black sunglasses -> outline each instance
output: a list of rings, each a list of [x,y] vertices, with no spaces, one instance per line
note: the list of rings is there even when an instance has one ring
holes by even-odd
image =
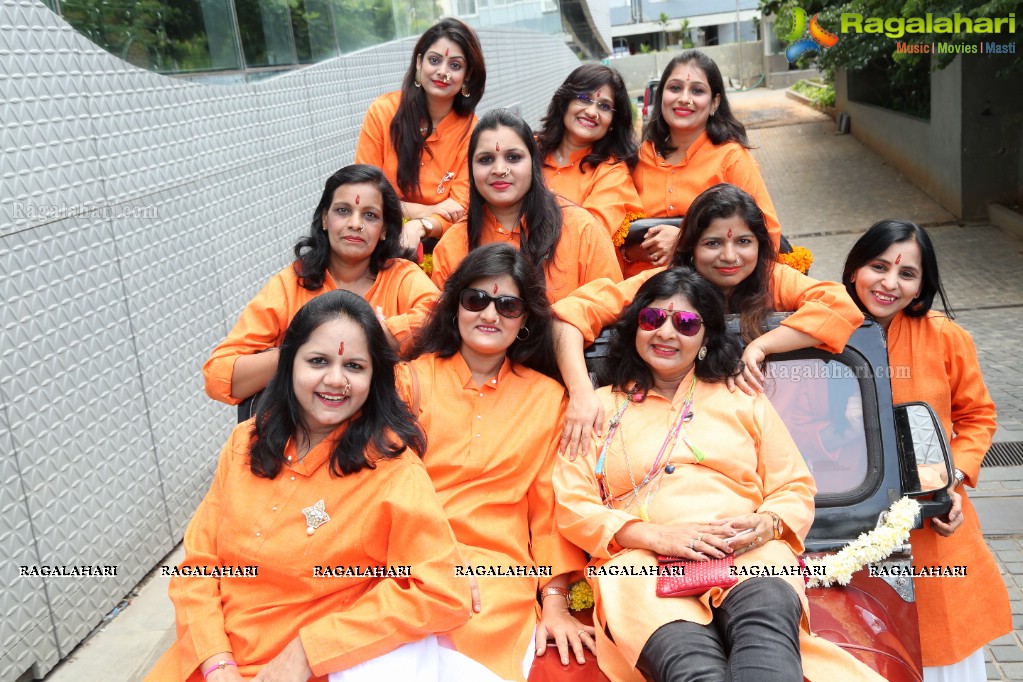
[[[647,307],[640,310],[638,317],[638,326],[645,331],[651,331],[661,328],[669,316],[675,329],[681,334],[688,337],[695,336],[699,331],[702,325],[702,319],[695,313],[684,311],[671,312],[659,308]]]
[[[526,305],[523,299],[513,296],[504,295],[495,297],[482,290],[473,288],[466,288],[461,292],[459,300],[462,307],[471,312],[479,312],[484,310],[493,302],[498,314],[506,318],[519,318],[525,313]]]

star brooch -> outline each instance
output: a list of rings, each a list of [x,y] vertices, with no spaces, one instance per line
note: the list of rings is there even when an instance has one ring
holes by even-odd
[[[307,525],[306,531],[309,536],[313,535],[315,529],[326,523],[330,520],[330,516],[326,513],[324,500],[322,499],[313,505],[302,509]]]

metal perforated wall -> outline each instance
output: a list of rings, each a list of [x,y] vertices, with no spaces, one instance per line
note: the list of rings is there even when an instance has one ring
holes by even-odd
[[[163,77],[134,68],[90,43],[36,0],[0,0],[0,375],[0,681],[14,680],[29,670],[40,676],[74,648],[106,614],[177,542],[208,485],[220,447],[234,422],[234,409],[209,400],[202,391],[201,365],[252,295],[288,260],[291,245],[305,229],[325,176],[352,160],[362,116],[373,97],[398,86],[415,40],[409,39],[336,59],[268,81],[240,86],[205,86]],[[488,66],[488,85],[480,110],[511,105],[535,125],[556,87],[578,61],[554,35],[481,30]],[[60,579],[21,575],[23,566],[116,566],[116,576]]]

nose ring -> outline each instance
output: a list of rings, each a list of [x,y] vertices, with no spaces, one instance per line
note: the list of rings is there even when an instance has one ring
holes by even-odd
[[[502,173],[500,177],[505,178],[509,176],[511,171],[510,172],[510,168],[506,168],[504,172]]]
[[[350,395],[352,387],[350,381],[346,378],[346,384],[342,391],[342,396],[347,397]]]
[[[735,263],[736,266],[739,266],[740,264],[740,259],[736,258]]]
[[[694,101],[691,96],[688,100],[687,104],[691,107],[694,107]]]
[[[450,83],[450,79],[451,77],[449,73],[446,73],[444,76],[444,82],[447,83],[445,84]]]

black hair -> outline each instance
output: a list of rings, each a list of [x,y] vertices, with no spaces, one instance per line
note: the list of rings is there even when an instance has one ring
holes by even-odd
[[[520,218],[524,218],[525,226],[520,233],[520,250],[529,262],[543,272],[553,265],[554,255],[561,237],[562,225],[562,213],[555,195],[547,188],[542,171],[543,160],[539,155],[532,131],[522,118],[506,109],[495,109],[487,112],[479,121],[470,139],[468,157],[470,177],[470,197],[467,217],[468,251],[479,248],[483,228],[485,203],[477,188],[472,171],[473,160],[480,136],[483,132],[503,127],[509,128],[520,138],[526,150],[531,155],[531,185],[524,198]]]
[[[722,182],[704,191],[693,201],[684,219],[672,259],[673,266],[694,266],[694,252],[704,231],[717,219],[725,219],[737,216],[750,228],[758,242],[758,254],[757,263],[752,273],[733,288],[725,298],[726,312],[739,314],[740,320],[740,332],[744,342],[748,343],[764,333],[768,314],[773,311],[773,302],[770,288],[771,274],[777,260],[777,255],[768,231],[764,214],[750,194],[733,185]]]
[[[486,67],[483,53],[478,37],[472,28],[456,18],[444,18],[422,34],[414,48],[410,64],[403,79],[401,100],[390,126],[391,139],[398,159],[397,182],[400,191],[405,198],[419,194],[420,179],[419,174],[421,157],[424,152],[433,155],[425,143],[433,128],[426,95],[422,88],[415,85],[419,76],[416,62],[438,40],[445,38],[457,44],[462,50],[465,57],[465,79],[463,83],[463,92],[456,93],[453,103],[453,112],[460,117],[472,115],[484,93],[486,78]],[[469,134],[471,121],[467,121],[464,134]],[[425,134],[419,130],[424,123],[427,127]]]
[[[704,359],[696,361],[695,370],[696,376],[706,382],[720,382],[735,374],[743,351],[737,335],[727,329],[723,299],[717,288],[689,267],[667,269],[652,277],[640,287],[633,301],[623,312],[620,319],[612,328],[613,332],[605,361],[598,366],[597,375],[599,385],[610,385],[617,391],[628,391],[630,383],[635,382],[634,393],[644,396],[654,385],[653,373],[640,356],[636,348],[639,312],[656,300],[667,299],[680,294],[693,306],[703,321],[704,343],[707,353]]]
[[[294,366],[297,353],[317,328],[335,319],[348,319],[359,325],[365,332],[372,370],[372,376],[367,398],[360,411],[350,419],[348,427],[330,455],[330,473],[334,476],[354,473],[364,468],[374,468],[373,459],[395,457],[408,448],[421,457],[425,453],[426,437],[407,405],[399,396],[395,384],[395,365],[398,359],[370,305],[358,295],[344,290],[333,290],[315,297],[300,309],[289,325],[280,348],[278,366],[257,407],[250,443],[250,470],[257,476],[274,479],[286,462],[284,452],[289,439],[308,435],[293,384]],[[366,452],[370,447],[376,453],[368,458]]]
[[[508,275],[513,279],[526,306],[524,326],[529,327],[526,339],[516,339],[507,350],[507,357],[514,363],[528,367],[560,381],[560,375],[554,359],[552,313],[546,294],[545,279],[519,251],[509,244],[492,243],[470,251],[448,278],[428,320],[417,333],[409,356],[413,358],[425,353],[435,353],[441,357],[451,357],[460,351],[462,342],[457,322],[460,295],[472,282],[482,278]]]
[[[843,270],[842,279],[847,291],[860,310],[869,314],[857,295],[851,279],[855,272],[885,252],[892,244],[913,241],[917,243],[921,253],[921,287],[919,293],[903,311],[909,317],[922,317],[930,311],[936,295],[940,297],[945,315],[952,320],[955,316],[949,303],[941,281],[936,253],[932,242],[926,231],[914,223],[902,220],[886,219],[876,223],[855,242],[846,259]]]
[[[565,131],[564,120],[567,109],[580,93],[588,94],[608,85],[611,89],[614,111],[608,131],[602,139],[594,143],[590,152],[579,164],[579,172],[583,174],[588,166],[595,168],[605,161],[624,162],[632,169],[638,160],[638,149],[633,130],[633,112],[626,86],[621,76],[616,70],[600,64],[585,64],[575,69],[555,92],[537,135],[537,145],[541,161],[558,149],[564,139]]]
[[[662,114],[662,97],[666,83],[676,67],[682,64],[693,63],[706,74],[711,92],[711,98],[719,97],[718,107],[713,115],[709,116],[706,125],[707,136],[713,144],[717,145],[730,141],[736,142],[747,148],[751,147],[744,126],[732,113],[728,102],[721,73],[715,61],[700,50],[692,49],[684,51],[670,61],[662,73],[651,110],[651,116],[644,130],[643,141],[652,140],[657,152],[666,157],[677,150],[671,144],[670,129]]]
[[[324,228],[323,216],[333,203],[335,190],[344,185],[364,183],[374,185],[380,192],[383,202],[383,232],[369,259],[369,273],[375,277],[377,273],[388,268],[392,259],[412,256],[401,247],[400,240],[402,221],[401,203],[393,187],[379,168],[364,164],[353,164],[342,168],[327,178],[320,200],[313,214],[309,234],[299,239],[293,249],[296,259],[293,266],[301,284],[306,290],[317,291],[322,288],[330,262],[331,250],[328,234]]]

